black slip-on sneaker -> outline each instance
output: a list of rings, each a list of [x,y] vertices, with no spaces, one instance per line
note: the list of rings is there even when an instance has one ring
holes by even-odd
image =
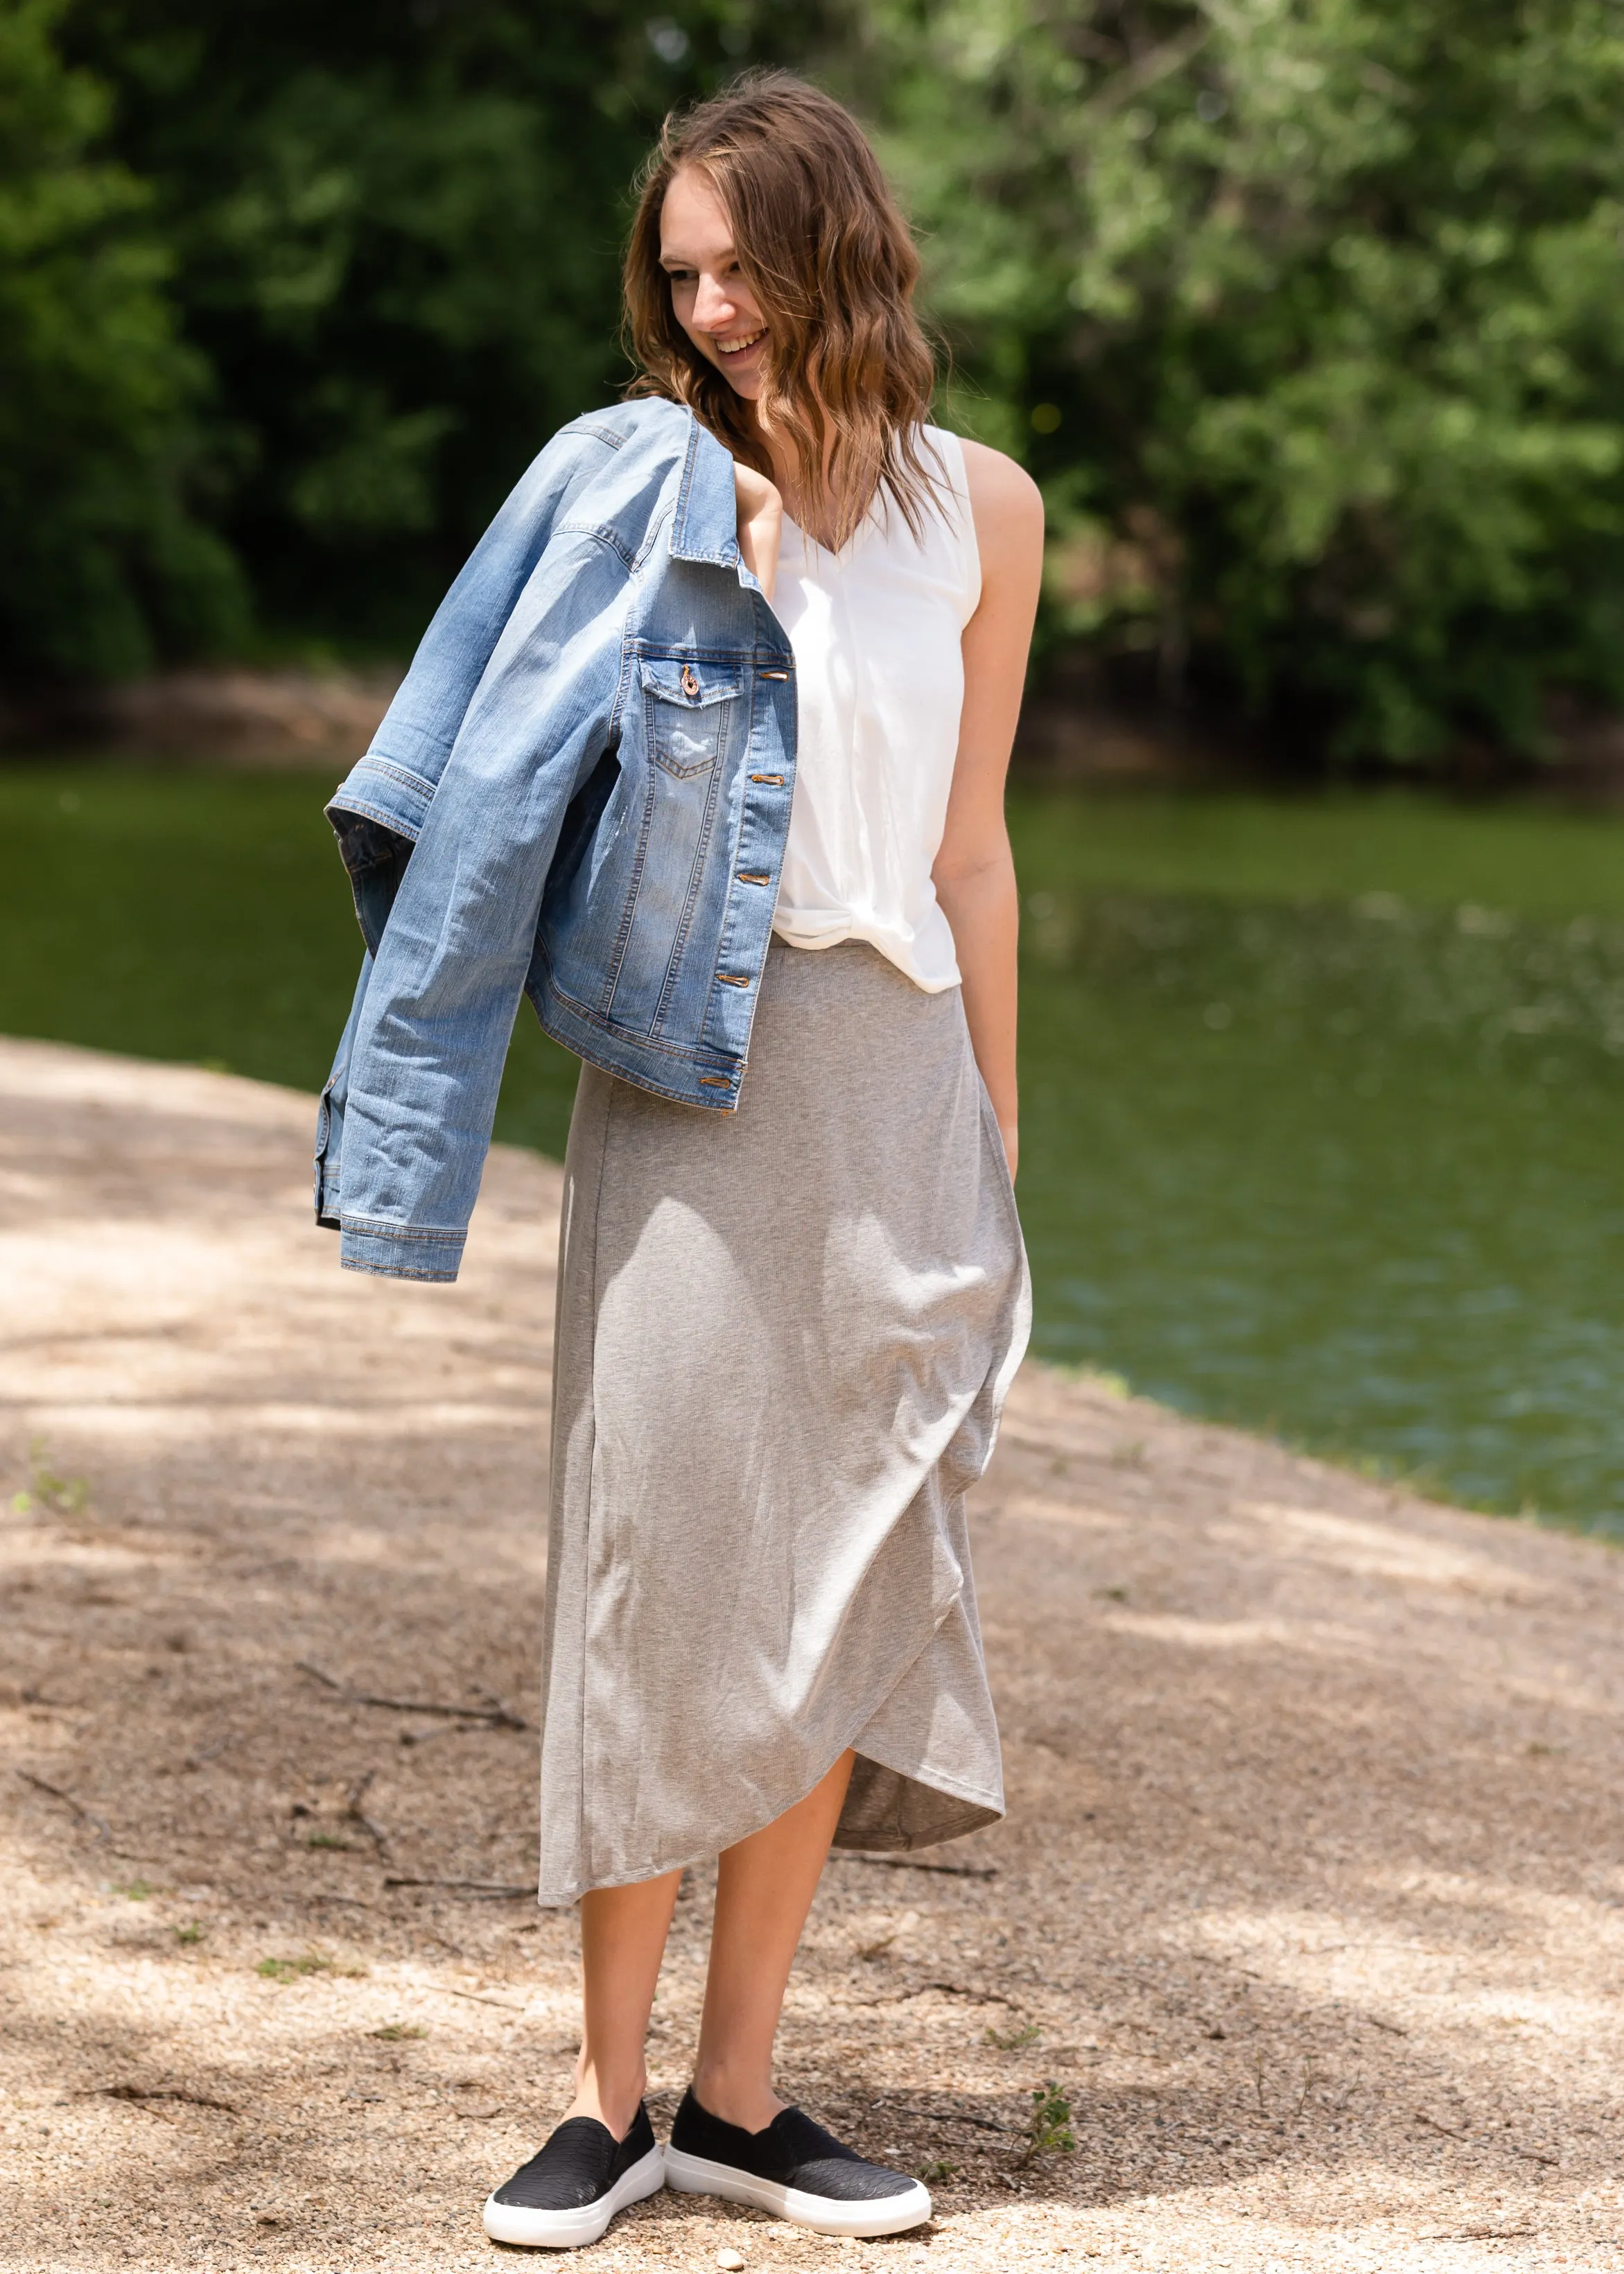
[[[764,2130],[752,2133],[714,2118],[688,2090],[679,2108],[665,2155],[665,2183],[677,2191],[709,2195],[759,2209],[825,2235],[867,2239],[898,2233],[922,2224],[932,2217],[931,2197],[923,2185],[902,2173],[866,2161],[835,2138],[797,2107],[782,2111]]]
[[[494,2241],[536,2248],[574,2248],[597,2241],[620,2210],[660,2190],[665,2180],[663,2151],[655,2139],[646,2110],[642,2104],[625,2138],[618,2142],[602,2122],[585,2117],[570,2118],[555,2129],[539,2152],[487,2198],[484,2211],[485,2232]]]

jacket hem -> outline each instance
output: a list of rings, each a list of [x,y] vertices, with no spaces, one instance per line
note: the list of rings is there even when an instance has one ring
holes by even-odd
[[[668,1045],[637,1045],[576,1009],[551,985],[531,991],[530,998],[544,1032],[575,1055],[608,1074],[673,1102],[723,1111],[736,1111],[745,1069],[741,1060],[677,1052]]]

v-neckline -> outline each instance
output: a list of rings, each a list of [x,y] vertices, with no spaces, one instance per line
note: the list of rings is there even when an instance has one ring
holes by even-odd
[[[872,501],[870,506],[843,546],[837,549],[826,545],[813,533],[806,530],[786,509],[782,515],[782,527],[793,531],[801,540],[803,550],[809,546],[817,554],[843,566],[853,554],[860,538],[868,527],[873,510]]]

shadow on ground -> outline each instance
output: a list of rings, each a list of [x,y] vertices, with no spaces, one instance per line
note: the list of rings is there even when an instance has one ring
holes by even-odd
[[[223,1076],[0,1044],[0,1274],[7,1289],[0,1523],[4,2174],[0,2254],[17,2269],[453,2268],[489,2262],[477,2206],[558,2113],[574,2046],[574,1921],[532,1905],[536,1712],[556,1171],[512,1152],[494,1156],[466,1274],[455,1290],[405,1288],[339,1274],[332,1240],[307,1227],[308,1102]],[[1029,1368],[975,1516],[981,1598],[1008,1753],[1011,1817],[992,1833],[906,1864],[837,1856],[826,1871],[782,2037],[785,2083],[837,2128],[931,2180],[938,2218],[924,2236],[831,2244],[703,2200],[657,2197],[589,2255],[606,2265],[709,2267],[725,2242],[761,2265],[834,2251],[975,2270],[1076,2257],[1127,2268],[1586,2265],[1624,2262],[1618,2149],[1624,1885],[1618,1807],[1624,1562],[1604,1547],[1409,1501],[1268,1446]],[[650,2049],[657,2118],[681,2091],[697,2014],[710,1891],[703,1868],[685,1883]]]

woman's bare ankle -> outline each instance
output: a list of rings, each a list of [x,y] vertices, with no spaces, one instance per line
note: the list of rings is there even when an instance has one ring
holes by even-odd
[[[582,2117],[592,2119],[605,2125],[617,2142],[623,2139],[633,2123],[647,2088],[646,2071],[624,2078],[609,2079],[591,2071],[577,2072],[574,2095],[564,2120]]]
[[[769,2081],[758,2074],[739,2074],[719,2065],[699,2065],[695,2067],[692,2089],[699,2103],[710,2116],[750,2133],[764,2130],[787,2105],[774,2091]]]

